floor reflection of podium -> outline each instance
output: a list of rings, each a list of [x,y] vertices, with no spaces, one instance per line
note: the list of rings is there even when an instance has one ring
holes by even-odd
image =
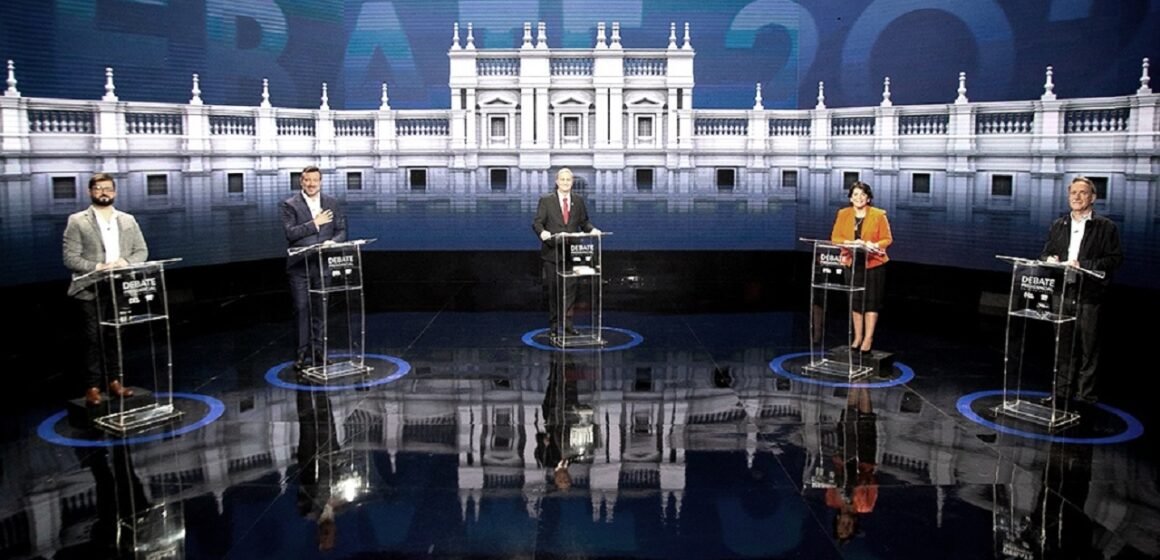
[[[828,240],[804,239],[800,241],[812,244],[810,323],[810,362],[801,368],[807,373],[823,377],[837,377],[853,380],[869,376],[876,371],[881,364],[872,360],[874,355],[867,355],[849,345],[853,334],[853,322],[852,313],[855,309],[855,304],[865,296],[865,274],[853,274],[856,267],[865,270],[867,251],[863,245],[851,243],[835,244]],[[841,299],[837,304],[842,306],[846,321],[839,321],[836,329],[827,328],[827,318],[835,299]]]
[[[119,379],[127,386],[151,377],[150,390],[134,387],[133,397],[106,397],[98,407],[83,407],[82,415],[98,427],[114,434],[121,435],[155,426],[178,418],[182,414],[173,404],[173,372],[169,314],[164,267],[182,259],[168,259],[91,272],[76,279],[95,287],[106,380]]]
[[[1003,402],[994,408],[995,413],[1030,422],[1054,430],[1072,426],[1080,421],[1080,413],[1070,410],[1069,401],[1053,399],[1047,404],[1024,399],[1022,394],[1025,384],[1025,375],[1036,368],[1026,360],[1029,347],[1044,339],[1051,340],[1050,395],[1060,394],[1056,386],[1060,378],[1061,368],[1074,368],[1077,339],[1077,315],[1086,277],[1103,278],[1103,273],[1063,264],[1005,256],[996,257],[1012,265],[1012,277],[1009,302],[1004,362]],[[1030,354],[1043,354],[1032,347]],[[1042,378],[1030,381],[1042,383]]]
[[[375,239],[360,239],[342,242],[328,242],[288,250],[291,256],[302,255],[306,262],[311,313],[321,314],[317,319],[322,328],[320,354],[323,360],[304,369],[301,375],[322,382],[369,373],[371,369],[365,362],[365,311],[361,264],[361,246],[371,243]],[[312,324],[317,318],[311,316]]]

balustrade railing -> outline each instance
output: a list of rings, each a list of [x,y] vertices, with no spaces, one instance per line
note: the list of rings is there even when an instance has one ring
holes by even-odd
[[[87,134],[93,134],[95,130],[95,115],[94,111],[30,109],[28,113],[29,132],[36,134],[42,133]]]
[[[748,132],[748,120],[743,118],[697,118],[694,122],[694,134],[700,136],[745,136]]]
[[[624,58],[624,72],[625,76],[665,76],[667,73],[667,59],[658,57],[656,58]]]
[[[1032,133],[1035,117],[1034,112],[997,112],[995,113],[980,113],[975,115],[975,134],[980,135],[1027,134]]]
[[[944,135],[948,133],[949,115],[945,113],[940,114],[929,114],[901,115],[899,119],[898,128],[899,135]]]
[[[811,131],[811,123],[810,119],[780,118],[768,119],[768,136],[809,136]]]

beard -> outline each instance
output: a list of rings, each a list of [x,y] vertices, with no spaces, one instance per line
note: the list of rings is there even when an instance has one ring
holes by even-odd
[[[113,199],[105,195],[98,195],[96,196],[91,196],[91,201],[93,205],[103,207],[111,206],[113,203]]]

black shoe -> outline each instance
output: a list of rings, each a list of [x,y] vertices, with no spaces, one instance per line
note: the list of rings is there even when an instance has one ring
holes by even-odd
[[[565,328],[565,330],[566,334],[570,336],[577,336],[581,335],[581,332],[573,326],[569,326]]]
[[[294,362],[293,367],[294,371],[298,372],[302,372],[310,366],[305,360],[299,359]]]
[[[1036,401],[1039,405],[1046,407],[1055,408],[1059,408],[1067,402],[1067,399],[1061,397],[1051,396],[1041,398]]]

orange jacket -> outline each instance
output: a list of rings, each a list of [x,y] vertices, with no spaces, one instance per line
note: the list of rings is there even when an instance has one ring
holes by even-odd
[[[892,236],[885,210],[868,205],[866,214],[861,231],[861,240],[878,243],[881,253],[869,252],[867,258],[867,268],[874,268],[885,264],[889,259],[885,252],[887,248],[892,242]],[[832,243],[844,243],[854,241],[855,217],[855,211],[853,207],[845,207],[838,211],[833,227],[831,238]]]

